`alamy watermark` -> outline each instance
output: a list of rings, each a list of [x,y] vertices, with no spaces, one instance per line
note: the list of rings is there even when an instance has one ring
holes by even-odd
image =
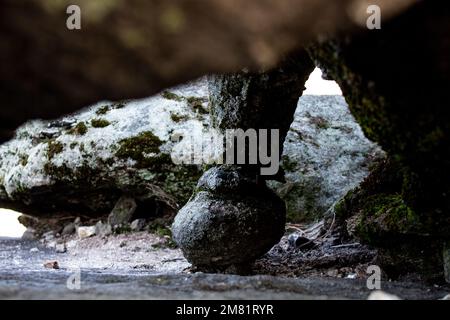
[[[381,269],[379,266],[375,265],[371,265],[367,267],[366,273],[371,275],[367,278],[366,285],[369,290],[381,290]]]
[[[248,164],[261,166],[260,171],[260,175],[274,175],[278,172],[280,163],[280,135],[278,129],[248,129],[244,131],[243,129],[227,129],[223,133],[213,129],[204,131],[196,132],[186,136],[180,135],[173,135],[171,139],[174,142],[181,142],[174,146],[171,152],[172,161],[176,164],[234,164],[241,165]]]
[[[66,10],[66,12],[69,16],[66,20],[66,25],[67,29],[72,30],[81,30],[81,8],[77,5],[69,5]]]
[[[67,278],[66,285],[67,289],[72,290],[80,290],[81,288],[81,269],[78,267],[71,270],[71,274],[68,279]]]
[[[377,29],[377,30],[381,29],[381,8],[377,5],[369,5],[367,8],[366,13],[370,15],[369,16],[366,21],[366,26],[369,30],[373,30]]]

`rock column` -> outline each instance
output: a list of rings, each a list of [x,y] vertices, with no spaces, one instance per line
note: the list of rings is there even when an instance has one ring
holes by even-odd
[[[204,270],[219,269],[248,264],[265,253],[280,240],[284,232],[286,210],[284,202],[266,186],[265,179],[280,179],[283,173],[276,168],[270,175],[260,174],[267,165],[259,156],[257,163],[250,163],[252,147],[259,154],[262,138],[259,129],[268,129],[268,136],[272,133],[271,129],[277,129],[278,136],[268,144],[269,151],[275,142],[279,147],[276,155],[269,155],[275,161],[281,155],[283,142],[293,118],[298,100],[304,89],[304,84],[314,67],[307,54],[303,50],[287,59],[276,69],[254,73],[244,71],[234,74],[210,76],[209,83],[211,112],[214,127],[224,133],[233,129],[240,129],[246,133],[256,132],[258,146],[253,146],[250,138],[246,140],[245,151],[237,148],[226,148],[226,152],[245,153],[246,162],[237,164],[238,156],[231,162],[228,154],[224,156],[226,164],[214,166],[202,175],[192,198],[179,212],[175,219],[172,229],[174,238],[188,260],[194,265]]]

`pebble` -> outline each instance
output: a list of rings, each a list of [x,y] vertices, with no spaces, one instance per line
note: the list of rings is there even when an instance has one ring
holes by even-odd
[[[139,231],[143,229],[146,223],[145,219],[135,219],[131,224],[130,226],[131,230],[135,231]]]
[[[45,268],[54,269],[58,269],[60,268],[58,262],[56,261],[48,261],[43,264],[43,265]]]
[[[63,229],[62,233],[63,237],[65,235],[70,235],[74,233],[76,229],[76,227],[75,223],[70,223],[66,225]]]
[[[88,238],[96,234],[96,226],[81,226],[77,228],[77,233],[79,238],[82,239]]]
[[[30,253],[35,253],[39,252],[39,249],[35,247],[30,249]]]
[[[297,248],[306,250],[307,249],[312,249],[310,248],[314,247],[314,243],[309,239],[307,238],[294,233],[290,235],[289,235],[288,239],[289,247],[292,248]]]

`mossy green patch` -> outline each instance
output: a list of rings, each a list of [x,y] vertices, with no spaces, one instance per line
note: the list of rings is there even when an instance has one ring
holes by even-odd
[[[104,115],[110,110],[110,106],[109,105],[105,105],[100,107],[96,110],[96,114],[99,115]]]
[[[172,100],[180,102],[183,101],[183,97],[176,94],[167,90],[166,90],[161,93],[161,95],[162,97],[169,100]]]
[[[58,154],[62,152],[64,148],[64,146],[61,142],[53,140],[48,142],[47,151],[47,157],[49,160],[53,158],[56,154]]]
[[[183,121],[187,119],[187,116],[174,113],[171,113],[170,118],[171,116],[171,120],[177,123]]]
[[[150,223],[148,227],[148,231],[149,233],[158,235],[158,236],[166,238],[167,240],[165,244],[159,244],[152,246],[155,248],[161,248],[166,247],[174,249],[178,247],[177,246],[175,242],[173,241],[172,237],[172,233],[168,225],[161,223],[158,219]]]
[[[209,110],[206,108],[200,103],[201,104],[197,104],[191,105],[192,109],[199,114],[204,115],[209,114]]]
[[[137,136],[124,139],[119,142],[119,148],[115,153],[118,158],[125,159],[129,158],[135,160],[137,168],[143,168],[150,167],[162,160],[168,160],[166,159],[160,159],[163,155],[159,155],[160,151],[159,147],[164,143],[150,131],[146,131],[141,133]],[[154,154],[154,156],[147,156],[150,154]]]
[[[19,161],[22,166],[26,166],[28,163],[29,156],[25,154],[20,154],[19,157]]]
[[[79,135],[83,135],[87,133],[88,129],[85,123],[83,122],[79,122],[72,128],[67,132],[70,134]]]
[[[106,127],[110,125],[110,122],[108,120],[99,118],[97,119],[92,119],[91,122],[92,127],[97,128],[102,128]]]

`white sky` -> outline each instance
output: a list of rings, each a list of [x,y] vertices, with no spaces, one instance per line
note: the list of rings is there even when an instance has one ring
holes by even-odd
[[[306,89],[302,94],[313,95],[343,95],[337,83],[333,81],[328,81],[321,78],[322,73],[320,69],[316,68],[312,73],[307,81],[305,85]],[[17,218],[21,214],[10,210],[0,209],[0,237],[21,237],[26,228],[18,222]]]
[[[21,225],[17,219],[20,213],[13,211],[4,209],[0,209],[0,237],[21,237],[26,229],[23,225]]]
[[[322,73],[320,69],[316,68],[311,74],[305,85],[307,89],[302,93],[308,95],[342,95],[342,92],[338,85],[335,81],[330,81],[322,79]]]

